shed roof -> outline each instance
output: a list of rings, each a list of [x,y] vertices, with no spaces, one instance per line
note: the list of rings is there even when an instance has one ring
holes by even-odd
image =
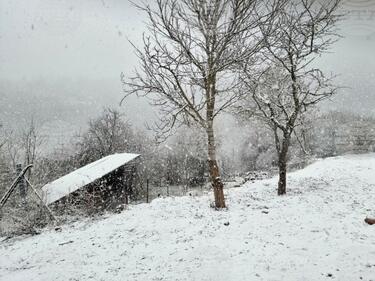
[[[42,189],[46,203],[46,204],[50,204],[83,187],[99,179],[115,170],[133,160],[139,156],[138,154],[120,153],[122,154],[116,154],[110,155],[91,163],[72,172],[44,186]]]

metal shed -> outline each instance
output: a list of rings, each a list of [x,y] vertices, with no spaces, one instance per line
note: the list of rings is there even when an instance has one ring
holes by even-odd
[[[80,168],[46,185],[42,189],[45,202],[48,205],[53,203],[89,185],[122,167],[140,156],[139,154],[121,153],[107,156]]]

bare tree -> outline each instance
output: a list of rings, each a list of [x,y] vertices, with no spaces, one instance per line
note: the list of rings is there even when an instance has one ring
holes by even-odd
[[[160,122],[156,127],[163,137],[171,134],[175,128],[183,124],[193,124],[204,129],[207,135],[208,158],[210,179],[214,191],[215,203],[216,208],[225,208],[225,202],[222,183],[216,155],[214,121],[219,114],[242,98],[244,93],[238,90],[238,65],[246,61],[250,61],[259,51],[262,45],[259,26],[263,22],[271,19],[273,9],[263,9],[265,2],[276,6],[275,1],[225,0],[209,0],[205,1],[189,0],[157,0],[155,9],[145,4],[135,6],[148,14],[148,25],[149,35],[143,37],[143,49],[135,48],[141,64],[140,68],[131,79],[127,80],[122,76],[126,96],[135,94],[149,98],[152,104],[160,108]]]
[[[5,145],[6,143],[6,138],[4,132],[3,124],[0,123],[0,152],[1,150]]]
[[[114,153],[125,152],[138,152],[139,150],[135,134],[130,123],[125,120],[123,114],[116,110],[109,108],[105,108],[99,117],[90,121],[88,130],[80,136],[80,140],[77,144],[78,148],[78,153],[77,158],[81,166],[91,162]]]
[[[8,159],[9,159],[14,169],[18,163],[22,163],[26,166],[30,164],[34,164],[40,152],[39,150],[41,146],[45,141],[45,137],[43,137],[39,130],[37,125],[33,118],[31,118],[30,122],[23,128],[18,132],[13,131],[15,130],[10,130],[6,132],[5,147]]]
[[[21,140],[21,147],[24,152],[24,165],[26,166],[30,164],[34,164],[36,160],[36,159],[40,153],[39,149],[45,140],[43,136],[41,135],[33,118],[32,118],[30,122],[26,128],[22,131]],[[31,176],[31,172],[29,169],[28,176],[29,177]]]
[[[278,157],[279,174],[278,195],[282,195],[286,193],[287,158],[292,136],[296,134],[296,127],[300,126],[305,112],[321,101],[330,97],[336,93],[338,88],[334,86],[332,81],[333,77],[326,77],[322,71],[315,66],[315,60],[328,50],[334,42],[338,39],[336,23],[341,17],[338,11],[340,0],[323,1],[307,0],[289,1],[281,8],[274,23],[275,29],[271,33],[262,28],[266,45],[264,53],[268,66],[255,77],[245,68],[244,81],[252,93],[252,99],[257,110],[273,131]]]

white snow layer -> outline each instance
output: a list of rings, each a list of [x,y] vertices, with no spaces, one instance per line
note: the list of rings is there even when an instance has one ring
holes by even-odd
[[[46,185],[42,189],[42,190],[46,204],[50,204],[79,189],[99,179],[129,162],[133,160],[139,156],[138,154],[120,153],[107,156],[78,169]]]
[[[375,216],[375,154],[370,155],[338,157],[319,161],[304,169],[290,174],[288,178],[288,195],[281,197],[276,196],[277,179],[265,180],[226,191],[228,211],[215,211],[209,207],[211,196],[156,199],[152,203],[134,206],[120,214],[95,222],[86,221],[64,226],[62,232],[46,231],[40,235],[19,240],[12,240],[0,243],[0,280],[6,281],[29,280],[190,280],[341,280],[375,280],[375,226],[366,225],[363,220],[367,216]]]

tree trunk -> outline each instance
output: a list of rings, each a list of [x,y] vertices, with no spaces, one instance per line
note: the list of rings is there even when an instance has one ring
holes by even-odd
[[[209,170],[211,182],[214,191],[215,205],[216,208],[225,208],[225,201],[223,189],[223,184],[221,180],[220,175],[219,169],[216,160],[208,160],[209,162]]]
[[[279,163],[279,173],[278,190],[278,195],[285,195],[286,193],[286,175],[287,171],[286,166],[286,160],[281,160],[280,158]]]
[[[370,225],[374,225],[375,223],[375,218],[367,218],[366,217],[365,222]]]
[[[279,169],[279,174],[278,191],[278,195],[285,195],[286,193],[286,187],[287,181],[286,177],[287,171],[287,157],[289,146],[289,138],[284,138],[282,145],[281,150],[279,153],[278,165]]]
[[[206,92],[207,103],[206,122],[206,129],[208,140],[208,162],[210,179],[214,192],[215,206],[217,209],[226,208],[223,188],[223,184],[221,178],[219,169],[216,157],[216,148],[214,130],[213,122],[214,120],[214,115],[216,92],[216,73],[211,72],[207,77],[206,86],[205,84]],[[209,65],[212,66],[213,64],[212,58],[209,58]],[[211,69],[211,67],[208,68]]]
[[[215,208],[226,208],[223,188],[223,184],[221,178],[219,169],[216,158],[216,150],[214,133],[213,128],[213,121],[208,122],[207,134],[208,138],[208,158],[209,170],[210,180],[213,188],[215,201]]]

